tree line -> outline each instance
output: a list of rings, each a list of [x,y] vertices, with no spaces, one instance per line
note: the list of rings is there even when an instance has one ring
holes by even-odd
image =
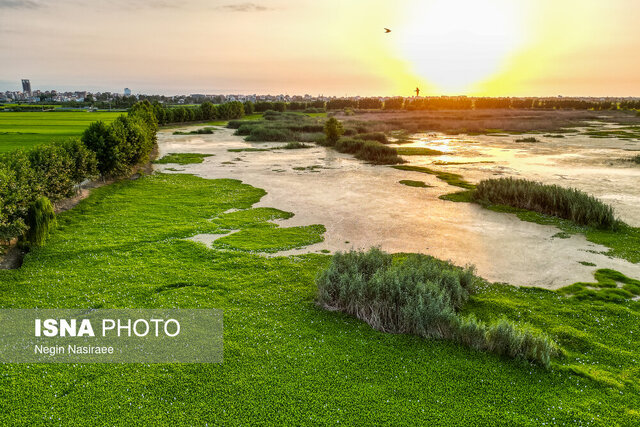
[[[110,124],[99,122],[92,123],[79,138],[37,146],[29,150],[17,150],[0,155],[0,240],[9,241],[15,238],[38,236],[38,241],[30,241],[29,244],[40,244],[43,236],[42,227],[48,227],[48,221],[43,221],[43,216],[49,216],[52,211],[51,203],[73,196],[82,182],[99,177],[107,178],[128,175],[134,166],[148,161],[150,154],[156,145],[157,120],[151,104],[145,101],[135,104],[128,113],[119,117]]]

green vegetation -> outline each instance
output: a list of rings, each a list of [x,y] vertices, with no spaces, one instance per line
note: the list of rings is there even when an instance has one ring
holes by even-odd
[[[274,147],[274,149],[299,149],[312,148],[312,146],[310,145],[299,142],[295,141],[297,142],[290,142],[284,145],[285,146]]]
[[[319,309],[313,302],[318,290],[313,279],[332,262],[329,256],[317,254],[270,258],[231,248],[219,251],[185,239],[198,233],[223,233],[239,229],[247,232],[275,227],[266,220],[291,216],[278,210],[250,209],[266,193],[234,180],[206,180],[188,175],[158,174],[94,189],[90,197],[58,217],[58,224],[45,245],[28,253],[20,270],[0,271],[0,308],[163,308],[216,308],[224,310],[225,361],[221,364],[153,365],[83,364],[0,364],[0,425],[38,425],[48,423],[95,425],[95,419],[110,420],[112,424],[182,425],[188,412],[188,424],[270,424],[297,425],[338,423],[348,425],[443,423],[453,419],[470,424],[540,425],[553,423],[571,425],[632,425],[640,422],[640,378],[636,367],[639,353],[636,337],[640,335],[640,303],[630,301],[617,304],[561,297],[550,290],[481,284],[457,313],[466,319],[472,314],[481,322],[494,325],[500,317],[544,331],[561,346],[562,357],[552,359],[550,371],[524,362],[478,351],[448,340],[426,340],[412,335],[383,333],[348,315]],[[314,235],[317,230],[304,228],[296,239],[304,240]]]
[[[584,261],[580,261],[579,263],[585,266],[595,266],[597,265],[591,262]]]
[[[336,145],[341,136],[344,132],[344,130],[341,122],[331,116],[325,123],[324,127],[324,131],[326,138],[328,144],[334,146]]]
[[[208,134],[213,134],[215,130],[213,127],[205,127],[203,128],[187,132],[181,131],[177,131],[173,132],[173,135],[187,135]]]
[[[113,177],[127,175],[135,165],[146,163],[157,141],[156,133],[158,128],[158,122],[151,105],[147,103],[138,103],[133,106],[127,116],[121,116],[108,125],[102,122],[91,123],[82,136],[82,141],[91,151],[95,152],[98,163],[98,170],[103,177]]]
[[[640,164],[640,155],[637,155],[631,159],[631,161],[637,164]]]
[[[407,186],[422,188],[427,188],[432,187],[431,185],[427,185],[426,183],[422,181],[408,180],[400,180],[399,183],[400,183]]]
[[[41,196],[30,206],[28,213],[26,222],[28,227],[25,238],[30,245],[35,246],[39,246],[43,245],[50,231],[55,224],[55,215],[53,206],[48,198]]]
[[[33,148],[29,151],[17,150],[0,155],[0,241],[22,236],[29,231],[29,224],[37,225],[38,221],[31,209],[40,203],[41,198],[45,197],[54,203],[75,194],[75,186],[86,179],[97,177],[97,163],[95,154],[76,139],[65,142],[57,142]],[[30,237],[37,241],[41,231],[35,229]]]
[[[247,148],[229,149],[226,151],[230,152],[254,152],[271,151],[271,149],[269,148],[256,148],[250,147],[252,148]]]
[[[437,156],[445,154],[444,152],[438,150],[432,149],[425,147],[399,147],[396,148],[398,155],[411,156]]]
[[[528,137],[524,138],[517,139],[514,141],[519,142],[532,143],[539,142],[539,140],[537,138],[533,137]]]
[[[555,185],[547,185],[522,179],[515,179],[510,177],[484,180],[478,183],[473,194],[473,200],[477,202],[511,206],[561,218],[570,220],[576,224],[605,229],[614,229],[618,223],[614,215],[612,207],[577,189],[565,188]]]
[[[215,105],[210,102],[206,101],[198,106],[178,106],[180,107],[165,106],[159,103],[155,102],[151,104],[156,120],[159,125],[168,125],[166,124],[200,121],[222,120],[239,119],[245,115],[245,107],[251,109],[251,105],[246,105],[241,102],[235,101]]]
[[[312,142],[316,140],[323,129],[323,120],[298,113],[281,113],[273,111],[266,111],[263,115],[263,119],[259,120],[233,120],[228,122],[227,127],[232,129],[236,129],[235,135],[245,136],[245,140],[256,142],[296,142],[305,141]]]
[[[146,162],[156,142],[157,124],[149,103],[140,103],[133,106],[127,116],[120,116],[108,125],[101,122],[91,123],[82,136],[82,142],[76,139],[39,146],[28,150],[17,150],[0,155],[0,239],[7,240],[22,236],[29,231],[28,218],[30,209],[40,198],[45,197],[54,203],[75,194],[76,186],[85,180],[95,178],[99,171],[104,177],[128,174],[135,165]],[[35,230],[34,238],[38,240],[40,230]]]
[[[421,337],[454,340],[475,349],[534,361],[548,367],[552,357],[557,351],[556,345],[547,337],[529,327],[519,327],[505,319],[488,325],[472,316],[465,318],[460,316],[458,312],[467,301],[477,279],[471,269],[459,269],[448,263],[423,255],[413,254],[406,256],[394,264],[392,256],[377,249],[372,249],[366,252],[335,253],[330,266],[317,277],[318,304],[332,311],[339,310],[363,320],[376,329],[385,332],[417,335]]]
[[[399,166],[392,166],[395,168],[400,170],[417,172],[429,174],[434,175],[438,178],[446,182],[450,185],[455,186],[466,189],[472,189],[476,186],[472,184],[463,179],[461,175],[453,173],[439,171],[425,167],[419,166],[401,165]]]
[[[583,133],[593,138],[612,138],[627,139],[631,140],[636,139],[640,139],[640,126],[629,126],[618,129],[606,129],[590,130]]]
[[[47,143],[64,141],[71,138],[79,137],[91,122],[100,121],[110,123],[124,113],[118,112],[4,112],[0,113],[0,153],[22,148],[26,149]]]
[[[388,144],[389,142],[385,134],[381,132],[368,132],[366,133],[360,133],[353,136],[356,139],[369,140],[376,141],[383,144]]]
[[[214,156],[211,154],[185,153],[170,153],[155,161],[152,163],[161,164],[177,164],[181,165],[202,163],[205,158]]]
[[[356,158],[376,164],[394,164],[403,163],[404,161],[399,157],[395,148],[387,146],[376,141],[367,141],[356,139],[340,138],[333,148],[339,152],[353,154]]]
[[[615,302],[623,302],[634,297],[640,296],[640,280],[636,280],[628,277],[617,271],[609,269],[599,269],[594,274],[596,281],[595,283],[578,282],[569,286],[559,289],[558,293],[578,299],[592,299]]]

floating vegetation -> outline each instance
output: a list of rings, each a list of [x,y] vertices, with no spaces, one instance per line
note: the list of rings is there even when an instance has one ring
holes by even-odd
[[[447,172],[439,171],[425,167],[419,166],[400,165],[396,166],[391,166],[400,170],[410,171],[424,173],[434,175],[438,178],[446,182],[450,185],[455,186],[466,189],[474,189],[475,185],[471,183],[464,180],[462,176],[458,174]]]
[[[445,152],[425,147],[399,147],[395,149],[399,155],[410,156],[435,156],[447,154]]]
[[[215,156],[211,154],[185,153],[170,153],[152,163],[159,164],[178,164],[182,165],[202,163],[205,158]]]
[[[212,134],[215,132],[215,128],[211,127],[206,127],[199,129],[195,130],[186,132],[184,131],[177,131],[173,132],[173,135],[189,135],[208,134]]]
[[[434,187],[430,185],[429,185],[422,181],[406,180],[400,180],[399,183],[407,186],[421,188],[425,188]]]

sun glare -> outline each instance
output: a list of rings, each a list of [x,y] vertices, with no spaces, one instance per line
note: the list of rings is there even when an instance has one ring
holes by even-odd
[[[471,93],[477,89],[477,85],[499,71],[505,60],[523,44],[525,39],[523,11],[517,2],[506,0],[467,1],[462,0],[435,0],[430,2],[416,1],[407,9],[407,16],[402,28],[398,31],[397,52],[420,81],[430,85],[445,94]]]

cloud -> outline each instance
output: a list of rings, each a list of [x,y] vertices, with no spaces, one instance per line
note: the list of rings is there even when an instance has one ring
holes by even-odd
[[[39,8],[43,6],[40,2],[32,0],[0,0],[0,9],[34,9]]]
[[[229,4],[220,6],[219,8],[225,10],[235,12],[259,12],[271,10],[273,9],[262,5],[259,5],[255,3],[245,2],[246,3]]]

